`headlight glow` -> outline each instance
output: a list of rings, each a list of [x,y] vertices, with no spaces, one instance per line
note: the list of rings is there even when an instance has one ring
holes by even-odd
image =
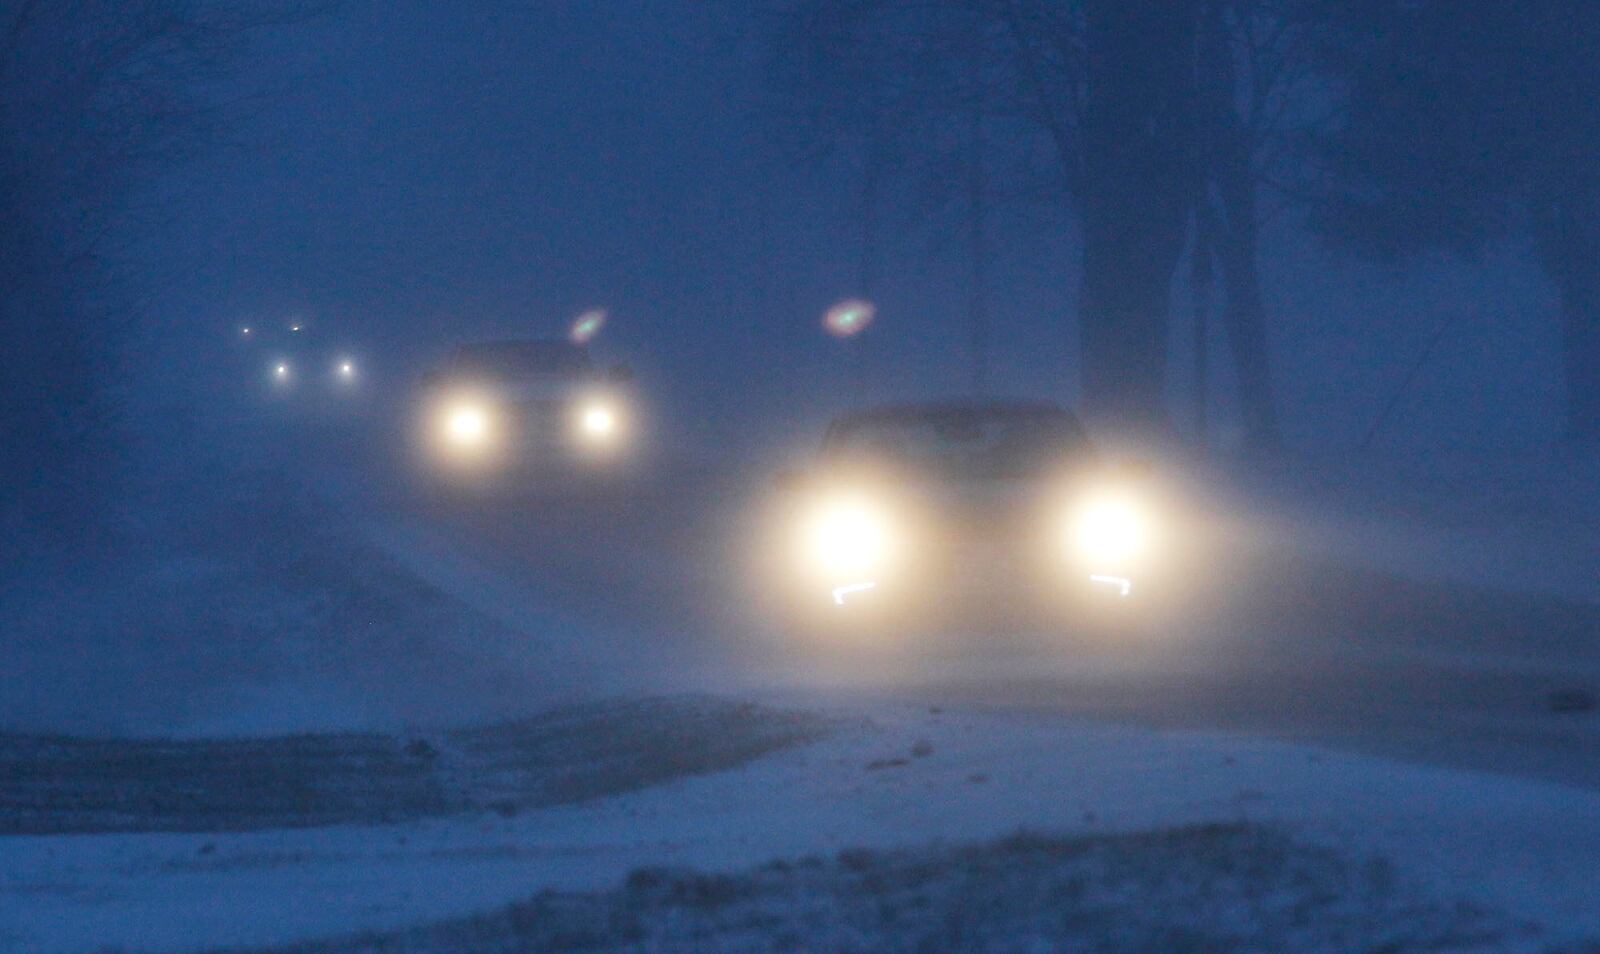
[[[1149,546],[1150,528],[1145,510],[1128,498],[1117,495],[1103,495],[1090,500],[1078,512],[1071,528],[1072,547],[1080,557],[1095,567],[1120,566],[1144,555]]]
[[[489,428],[488,415],[484,409],[476,405],[459,405],[449,411],[446,420],[446,433],[458,445],[472,446],[480,444],[486,439]]]
[[[825,573],[837,576],[853,576],[871,571],[879,567],[889,555],[890,537],[888,524],[880,511],[864,502],[856,500],[838,500],[826,504],[814,514],[806,531],[806,546],[814,566]]]
[[[617,422],[615,413],[607,406],[600,404],[593,404],[583,410],[580,421],[583,432],[588,436],[595,439],[603,439],[611,437],[616,432]]]

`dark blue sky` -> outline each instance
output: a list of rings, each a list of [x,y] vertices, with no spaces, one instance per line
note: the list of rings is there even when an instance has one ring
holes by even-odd
[[[898,195],[887,211],[880,321],[849,355],[816,329],[823,308],[854,289],[858,251],[852,176],[844,166],[800,168],[778,154],[761,113],[761,61],[756,18],[744,3],[648,2],[468,4],[360,0],[261,46],[240,78],[241,89],[266,91],[233,133],[240,145],[218,151],[171,184],[149,246],[160,283],[146,349],[165,356],[230,349],[234,328],[306,315],[325,338],[347,343],[392,381],[403,381],[457,338],[560,331],[577,311],[601,305],[614,315],[599,352],[634,365],[666,416],[709,438],[735,438],[815,422],[854,395],[909,397],[962,390],[966,281],[954,224]],[[1395,436],[1431,445],[1529,444],[1553,433],[1558,391],[1552,306],[1542,284],[1513,250],[1472,265],[1433,265],[1398,276],[1329,259],[1282,218],[1269,230],[1265,252],[1280,392],[1291,442],[1331,449],[1353,443],[1444,314],[1465,311],[1458,338],[1444,345],[1395,421]],[[997,218],[994,379],[998,390],[1073,400],[1075,245],[1064,210],[1035,205],[1006,208]],[[1181,353],[1187,292],[1175,290]],[[228,387],[226,376],[200,376],[195,387]]]

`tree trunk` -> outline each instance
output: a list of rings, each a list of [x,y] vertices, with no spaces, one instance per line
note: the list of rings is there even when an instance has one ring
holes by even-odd
[[[1083,121],[1084,181],[1080,200],[1084,247],[1080,311],[1082,378],[1086,409],[1092,417],[1109,424],[1159,432],[1168,430],[1166,407],[1170,286],[1183,246],[1194,172],[1191,88],[1187,65],[1195,28],[1194,3],[1181,0],[1088,0],[1085,9],[1089,48],[1087,98]]]
[[[1223,304],[1221,319],[1235,376],[1247,445],[1272,448],[1279,444],[1278,424],[1274,407],[1258,263],[1258,203],[1252,164],[1252,146],[1239,111],[1238,94],[1241,52],[1227,16],[1228,3],[1212,0],[1204,4],[1196,67],[1205,183],[1197,191],[1196,226],[1211,225],[1211,250],[1222,282]]]
[[[1600,218],[1600,183],[1568,182],[1542,205],[1537,224],[1538,249],[1544,268],[1555,286],[1560,301],[1565,395],[1565,434],[1569,440],[1589,442],[1600,441]]]
[[[980,99],[974,94],[970,134],[970,151],[968,171],[968,232],[971,273],[971,295],[969,303],[969,386],[972,394],[980,396],[988,392],[990,353],[989,268],[989,247],[987,229],[987,177],[983,111]]]
[[[1192,344],[1195,441],[1203,451],[1210,445],[1210,324],[1214,270],[1215,217],[1211,213],[1209,189],[1203,189],[1195,209],[1190,275],[1192,302]]]
[[[1225,304],[1222,316],[1236,377],[1247,446],[1271,449],[1278,447],[1281,439],[1272,393],[1265,307],[1261,293],[1258,254],[1259,230],[1256,188],[1247,153],[1237,131],[1224,136],[1215,175],[1224,218],[1215,251],[1225,291]]]
[[[1600,303],[1599,276],[1591,275],[1584,289],[1562,293],[1564,365],[1566,381],[1567,437],[1574,441],[1600,442]]]

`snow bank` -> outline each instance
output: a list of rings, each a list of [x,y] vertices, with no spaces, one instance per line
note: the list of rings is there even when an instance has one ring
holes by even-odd
[[[7,676],[0,702],[0,730],[169,735],[265,734],[332,728],[387,728],[525,713],[588,694],[587,661],[566,649],[586,642],[569,620],[533,615],[510,621],[490,616],[416,573],[366,538],[357,519],[311,494],[305,482],[274,471],[228,471],[169,482],[129,506],[96,551],[32,566],[27,573],[0,580],[0,668]]]
[[[513,813],[297,831],[0,839],[0,936],[15,948],[50,952],[122,946],[155,951],[295,943],[498,911],[543,892],[625,892],[627,876],[641,868],[688,868],[750,884],[751,870],[775,859],[831,858],[842,852],[912,852],[892,858],[865,855],[891,882],[923,862],[939,891],[960,883],[962,853],[938,845],[978,845],[1028,830],[1122,858],[1135,873],[1156,855],[1101,836],[1220,824],[1267,832],[1260,843],[1217,841],[1211,866],[1197,860],[1188,894],[1182,879],[1150,882],[1151,902],[1174,901],[1173,931],[1196,919],[1240,926],[1251,903],[1294,897],[1296,871],[1338,895],[1308,909],[1305,931],[1351,929],[1410,911],[1427,915],[1415,924],[1444,931],[1488,925],[1488,938],[1556,943],[1600,934],[1600,794],[1565,787],[1331,753],[1271,741],[1093,725],[1059,718],[897,707],[830,711],[830,719],[869,719],[810,746],[779,751],[730,771],[678,780],[604,800]],[[761,889],[824,909],[848,862],[839,860],[815,884],[771,883]],[[1232,889],[1218,881],[1274,845],[1285,845],[1282,874]],[[1126,887],[1128,904],[1145,904],[1141,882],[1110,878],[1091,890]],[[1366,880],[1374,865],[1392,868],[1394,888]],[[570,901],[602,910],[624,894]],[[1222,914],[1199,914],[1209,889]],[[1462,903],[1487,913],[1452,920]],[[997,865],[1035,863],[999,854]]]
[[[752,871],[724,875],[648,868],[634,872],[622,887],[599,893],[548,892],[490,915],[405,932],[293,947],[292,954],[353,954],[563,950],[680,952],[875,951],[1101,951],[1232,950],[1322,952],[1361,950],[1504,951],[1532,945],[1534,931],[1477,907],[1430,899],[1398,881],[1385,863],[1355,864],[1335,852],[1298,843],[1273,828],[1236,823],[1189,826],[1144,833],[1056,838],[1025,834],[968,846],[843,852],[833,858],[772,862]]]

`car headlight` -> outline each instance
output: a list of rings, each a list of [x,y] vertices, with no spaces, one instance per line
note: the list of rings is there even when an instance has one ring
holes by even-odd
[[[581,431],[586,438],[597,442],[610,440],[616,433],[618,425],[617,414],[610,405],[598,402],[594,402],[583,407],[580,414],[579,423]]]
[[[488,411],[482,405],[469,403],[451,406],[446,412],[444,419],[445,434],[451,443],[460,447],[474,447],[483,445],[489,437],[490,423]]]
[[[1135,501],[1125,496],[1109,494],[1091,498],[1075,514],[1070,530],[1072,550],[1091,567],[1100,568],[1121,567],[1145,555],[1150,545],[1151,529],[1148,512]]]
[[[811,516],[805,530],[807,551],[814,568],[832,577],[853,579],[878,569],[889,555],[891,543],[888,521],[880,510],[864,501],[850,499],[830,501],[819,507]]]

